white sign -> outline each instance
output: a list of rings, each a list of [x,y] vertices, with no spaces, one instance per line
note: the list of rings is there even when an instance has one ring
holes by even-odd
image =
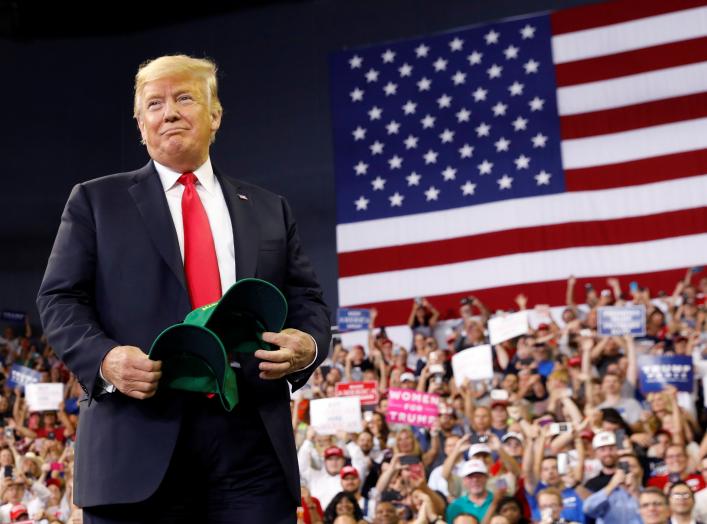
[[[360,398],[355,396],[349,397],[338,397],[312,400],[310,404],[310,415],[311,425],[318,434],[327,435],[333,435],[339,432],[358,433],[363,430],[362,426],[361,413]]]
[[[452,358],[452,367],[455,380],[458,386],[462,384],[466,378],[473,380],[481,380],[493,378],[493,372],[492,351],[490,345],[481,345],[479,346],[471,347],[457,353]]]
[[[497,344],[528,332],[528,311],[520,311],[520,312],[498,316],[491,318],[488,322],[488,327],[491,344]]]
[[[63,401],[64,397],[63,383],[36,383],[25,385],[25,397],[30,411],[51,411],[58,410],[60,405]]]

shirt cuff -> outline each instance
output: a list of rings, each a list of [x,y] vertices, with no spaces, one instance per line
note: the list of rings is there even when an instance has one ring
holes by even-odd
[[[309,335],[313,342],[314,342],[315,352],[313,360],[306,366],[299,371],[303,371],[309,368],[317,361],[318,351],[318,346],[316,340],[310,335]]]
[[[102,373],[101,367],[99,365],[99,377],[100,381],[99,383],[99,387],[102,392],[108,393],[112,393],[116,391],[116,386],[111,383],[106,379]]]

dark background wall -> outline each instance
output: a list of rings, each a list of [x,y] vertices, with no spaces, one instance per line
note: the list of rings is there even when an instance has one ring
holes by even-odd
[[[205,1],[186,7],[160,2],[134,7],[122,2],[109,7],[103,3],[42,6],[37,2],[0,1],[0,98],[2,105],[0,116],[0,309],[25,310],[34,316],[34,299],[64,204],[72,186],[80,181],[141,166],[148,160],[132,117],[132,79],[139,63],[162,54],[181,52],[214,59],[220,66],[220,94],[225,110],[222,127],[212,150],[212,160],[224,173],[264,186],[287,197],[297,217],[303,242],[323,285],[329,305],[337,306],[333,157],[330,124],[328,58],[331,53],[344,48],[411,37],[507,17],[589,3],[585,0],[318,0],[294,2],[242,2],[232,7]]]

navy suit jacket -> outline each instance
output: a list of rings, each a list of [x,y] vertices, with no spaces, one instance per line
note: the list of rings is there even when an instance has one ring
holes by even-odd
[[[137,171],[117,174],[75,185],[65,207],[37,301],[44,329],[52,346],[80,382],[86,394],[81,403],[75,466],[74,501],[84,507],[142,501],[156,491],[169,463],[181,424],[181,405],[178,395],[165,391],[148,400],[134,400],[118,392],[96,396],[99,367],[106,353],[117,345],[135,345],[147,353],[155,337],[165,328],[182,320],[191,308],[175,229],[161,182],[152,162]],[[286,199],[253,185],[225,178],[217,173],[231,217],[234,238],[237,278],[258,277],[275,284],[286,296],[289,310],[286,325],[313,335],[318,345],[317,362],[307,370],[287,376],[294,389],[301,387],[327,354],[330,335],[329,313],[310,263],[302,251],[297,228]],[[240,402],[256,405],[282,467],[294,500],[300,501],[299,478],[289,405],[287,380],[260,380],[257,359],[247,353],[240,358],[246,380],[238,382]]]

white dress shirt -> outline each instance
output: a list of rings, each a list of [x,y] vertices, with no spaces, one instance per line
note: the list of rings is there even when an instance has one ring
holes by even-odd
[[[221,292],[227,291],[236,281],[235,251],[232,225],[227,205],[220,185],[214,174],[210,159],[207,159],[205,163],[193,172],[197,179],[196,190],[207,215],[213,237],[221,282]],[[162,165],[155,161],[154,164],[165,192],[166,197],[177,235],[182,261],[184,261],[184,238],[182,208],[182,197],[185,187],[177,181],[182,174]]]

